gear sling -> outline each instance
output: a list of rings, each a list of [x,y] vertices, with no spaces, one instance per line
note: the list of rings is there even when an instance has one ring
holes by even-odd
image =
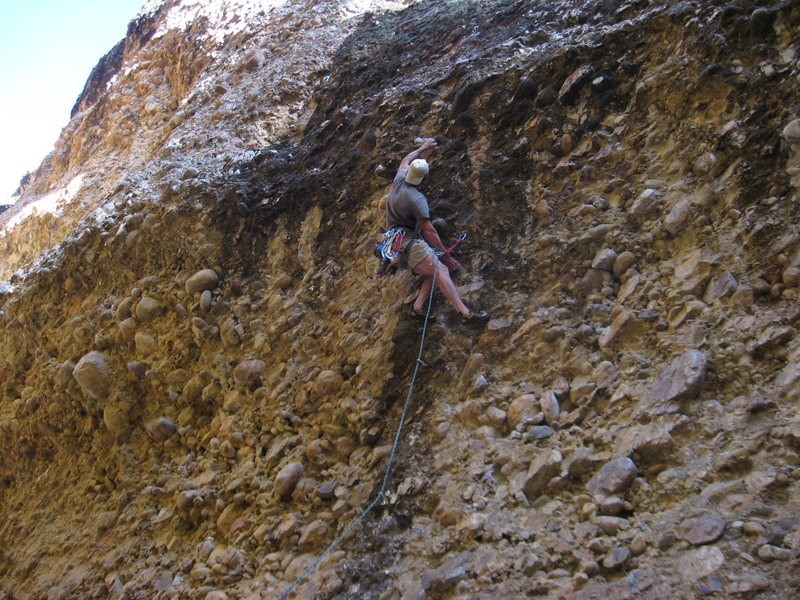
[[[381,277],[388,274],[394,274],[411,247],[419,238],[416,237],[409,243],[403,247],[404,242],[411,230],[401,227],[397,227],[389,230],[383,234],[381,242],[377,244],[374,250],[374,254],[381,262],[379,267],[377,276]],[[436,256],[443,256],[448,254],[457,248],[466,238],[466,234],[462,233],[457,239],[454,245],[442,252],[436,251]]]

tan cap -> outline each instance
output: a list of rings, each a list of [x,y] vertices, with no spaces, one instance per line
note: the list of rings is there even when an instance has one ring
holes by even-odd
[[[416,159],[412,161],[405,177],[406,182],[412,185],[418,185],[429,172],[429,165],[425,159]]]

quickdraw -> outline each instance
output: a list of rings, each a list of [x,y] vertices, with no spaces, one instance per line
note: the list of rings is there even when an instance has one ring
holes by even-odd
[[[405,238],[405,230],[401,228],[391,229],[383,234],[381,243],[376,246],[376,256],[385,260],[396,262],[400,255],[399,251]]]
[[[454,245],[442,252],[436,252],[437,256],[441,256],[450,254],[453,251],[466,239],[467,235],[466,233],[462,233],[457,239]]]
[[[377,276],[380,277],[392,273],[396,270],[401,257],[400,250],[405,239],[405,230],[401,228],[395,228],[389,230],[383,234],[381,242],[376,245],[374,252],[375,256],[382,261]]]

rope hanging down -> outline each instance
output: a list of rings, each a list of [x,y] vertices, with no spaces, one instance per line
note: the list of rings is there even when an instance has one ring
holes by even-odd
[[[355,527],[359,525],[378,503],[384,500],[384,495],[393,466],[394,461],[403,427],[408,414],[408,410],[420,368],[426,365],[422,358],[426,333],[432,307],[432,302],[435,290],[438,267],[438,263],[433,275],[431,291],[428,301],[427,308],[422,330],[418,355],[409,389],[395,436],[392,449],[389,455],[386,471],[379,492],[366,508],[342,534],[304,571],[294,581],[277,599],[282,600],[287,597],[302,580],[308,575],[346,538]],[[446,254],[453,250],[458,244],[441,254]]]

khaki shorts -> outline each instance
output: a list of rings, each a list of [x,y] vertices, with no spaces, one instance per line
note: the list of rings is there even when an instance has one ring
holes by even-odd
[[[402,251],[406,250],[411,243],[410,249],[408,249],[407,258],[408,266],[412,269],[428,257],[435,256],[435,250],[428,245],[425,240],[413,238],[411,239],[404,240],[402,247]]]

